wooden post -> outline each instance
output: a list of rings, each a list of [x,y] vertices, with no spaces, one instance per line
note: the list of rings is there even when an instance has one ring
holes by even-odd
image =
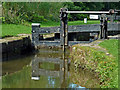
[[[60,31],[60,43],[62,47],[63,45],[63,51],[65,49],[65,45],[68,45],[68,31],[67,18],[67,12],[66,14],[67,9],[65,8],[61,8],[60,11],[60,21],[61,19],[60,28],[61,26]]]
[[[101,23],[100,27],[101,27],[100,35],[100,39],[107,39],[108,34],[106,33],[108,33],[107,30],[107,18],[105,14],[102,14],[100,18],[100,23]]]
[[[31,79],[35,80],[39,80],[40,79],[39,70],[39,61],[35,58],[37,58],[35,54],[34,60],[32,60],[32,75]]]
[[[38,23],[32,23],[32,40],[33,44],[34,44],[38,43],[39,39],[39,35],[38,31],[40,27],[40,24]]]
[[[103,35],[103,18],[101,14],[100,21],[100,29],[101,27],[100,34],[100,39],[102,39]]]
[[[105,24],[104,31],[104,37],[102,38],[107,39],[108,38],[108,34],[107,27],[107,18],[105,18],[104,26]]]
[[[115,14],[116,14],[114,9],[110,9],[109,11],[110,17],[110,22],[113,22],[115,18]]]

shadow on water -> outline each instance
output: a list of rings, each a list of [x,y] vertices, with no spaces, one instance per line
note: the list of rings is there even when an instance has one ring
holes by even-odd
[[[3,87],[16,88],[16,87],[25,88],[86,88],[97,88],[99,87],[99,83],[97,79],[93,74],[88,71],[78,70],[74,70],[74,68],[70,65],[69,52],[71,52],[67,49],[65,53],[62,52],[62,50],[55,50],[55,51],[51,49],[50,50],[46,49],[40,49],[40,52],[34,55],[34,57],[30,57],[28,61],[32,59],[30,66],[24,68],[22,71],[14,73],[5,77],[4,76],[3,83]]]

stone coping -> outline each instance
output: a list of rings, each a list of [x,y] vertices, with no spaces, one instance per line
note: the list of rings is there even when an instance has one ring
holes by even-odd
[[[2,43],[14,41],[19,40],[24,38],[29,37],[31,38],[31,34],[18,34],[18,36],[8,37],[1,39],[0,38],[0,43]]]

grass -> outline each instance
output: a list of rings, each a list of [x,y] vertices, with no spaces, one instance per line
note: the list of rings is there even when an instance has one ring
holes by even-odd
[[[68,25],[81,25],[94,24],[99,24],[101,22],[98,20],[88,20],[87,23],[84,23],[84,21],[72,21],[68,22]]]
[[[100,45],[100,46],[107,49],[109,53],[113,55],[113,56],[117,58],[118,56],[118,40],[112,39],[110,40],[106,40],[98,45]]]
[[[2,37],[11,36],[17,36],[17,34],[31,34],[31,28],[32,30],[31,25],[31,23],[24,23],[24,25],[9,24],[2,24]],[[41,27],[49,27],[60,26],[60,22],[59,22],[47,21],[49,22],[45,22],[41,23]],[[84,24],[83,21],[70,21],[69,20],[68,25],[79,25]],[[93,20],[89,21],[89,19],[87,24],[97,24],[99,23],[98,19],[97,21],[91,21]]]
[[[118,40],[106,40],[99,44],[100,46],[106,48],[111,55],[105,55],[107,54],[103,51],[100,51],[97,49],[90,47],[88,47],[76,45],[73,46],[74,49],[71,54],[72,60],[72,61],[76,67],[76,68],[81,67],[86,68],[95,72],[97,72],[97,76],[98,75],[100,80],[101,88],[118,88],[118,57],[117,59],[118,55]]]
[[[83,20],[79,21],[68,21],[68,25],[81,25],[94,24],[99,24],[101,22],[98,20],[88,20],[87,24],[86,22],[85,24]],[[60,22],[59,22],[47,21],[49,22],[45,22],[41,23],[41,27],[47,27],[60,26]]]
[[[8,24],[2,24],[2,37],[9,36],[17,36],[17,34],[22,34],[22,33],[26,34],[30,34],[31,32],[31,27],[26,26],[22,25]]]
[[[110,40],[106,40],[98,45],[101,45],[99,46],[106,48],[109,53],[113,55],[114,58],[112,63],[115,63],[115,65],[116,66],[112,67],[114,71],[111,73],[112,79],[113,79],[111,83],[112,85],[116,85],[114,84],[118,85],[118,61],[119,57],[118,59],[118,53],[120,50],[120,48],[118,48],[119,45],[118,44],[119,40],[112,39]]]
[[[113,56],[107,55],[106,54],[106,53],[102,51],[99,51],[99,49],[83,46],[78,45],[74,45],[71,53],[71,57],[74,58],[70,61],[78,68],[79,66],[87,68],[89,70],[95,71],[99,77],[99,81],[101,82],[100,86],[102,87],[100,88],[118,88],[118,63],[117,59],[118,55],[118,40],[105,40],[99,44],[102,47],[107,49],[107,51]],[[33,88],[40,87],[45,87],[46,82],[47,83],[46,79],[45,81],[39,80],[38,82],[31,80],[31,67],[25,67],[23,70],[9,75],[3,76],[2,80],[3,82],[3,88],[25,88],[29,87]],[[78,76],[78,78],[74,77],[72,77],[76,80],[74,81],[79,80],[79,79],[79,74],[75,74]],[[73,71],[72,73],[74,74]]]

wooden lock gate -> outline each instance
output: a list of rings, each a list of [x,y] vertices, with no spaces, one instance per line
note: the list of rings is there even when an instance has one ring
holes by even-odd
[[[101,11],[67,11],[69,10],[65,8],[61,8],[60,11],[60,27],[40,27],[40,24],[36,23],[33,23],[32,26],[32,41],[35,46],[43,45],[44,46],[68,46],[76,44],[83,43],[84,41],[71,40],[69,39],[73,38],[74,33],[98,33],[99,35],[99,39],[107,39],[108,33],[109,32],[115,32],[119,33],[120,30],[119,25],[120,27],[120,23],[109,23],[108,25],[108,20],[113,21],[113,18],[110,18],[119,12],[117,10]],[[99,15],[100,23],[100,24],[83,25],[76,25],[68,26],[68,17],[67,19],[68,14],[73,14],[71,13],[86,14],[97,14]],[[55,34],[54,38],[50,39],[52,40],[43,39],[43,34],[51,34],[49,33],[53,33]],[[114,20],[115,19],[120,20],[119,16],[115,16]],[[90,42],[89,40],[88,42]]]

